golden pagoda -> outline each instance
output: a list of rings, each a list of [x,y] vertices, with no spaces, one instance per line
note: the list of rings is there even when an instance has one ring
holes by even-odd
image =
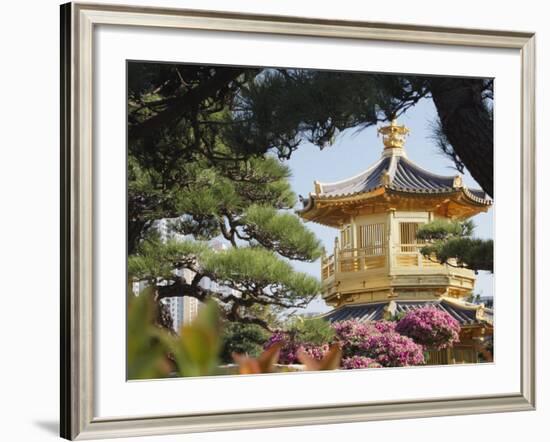
[[[297,212],[303,219],[339,229],[339,236],[335,239],[333,255],[322,257],[321,274],[324,301],[336,308],[325,316],[331,321],[357,319],[364,321],[385,319],[421,306],[432,305],[447,312],[460,322],[462,328],[459,342],[452,349],[430,352],[429,364],[473,362],[490,359],[484,345],[492,336],[492,310],[485,308],[483,304],[473,304],[465,301],[472,293],[475,282],[474,271],[452,264],[442,264],[419,253],[423,244],[416,236],[419,226],[437,219],[463,220],[488,210],[492,203],[481,190],[470,189],[464,185],[460,176],[440,176],[427,171],[408,159],[404,146],[409,130],[394,121],[378,130],[384,145],[381,158],[364,172],[338,182],[326,183],[315,181],[314,190],[304,202],[304,207]]]

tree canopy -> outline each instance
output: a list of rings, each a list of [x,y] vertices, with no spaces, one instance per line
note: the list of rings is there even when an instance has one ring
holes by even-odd
[[[460,221],[449,222],[445,220],[436,220],[421,227],[417,233],[417,237],[422,240],[426,241],[426,245],[422,247],[421,252],[425,257],[435,257],[439,263],[448,264],[452,266],[465,267],[469,268],[477,272],[481,270],[486,271],[493,272],[493,241],[473,237],[474,225],[472,221],[458,222]]]
[[[338,133],[349,128],[364,128],[402,114],[423,98],[432,97],[440,119],[434,123],[437,142],[443,152],[451,157],[460,171],[465,166],[488,194],[492,196],[493,134],[492,108],[493,84],[492,79],[439,77],[286,69],[209,66],[134,62],[128,65],[129,104],[128,131],[131,153],[175,179],[180,177],[166,169],[202,156],[212,161],[232,161],[271,151],[281,158],[288,158],[305,139],[322,148],[331,144]],[[221,144],[228,148],[224,153],[217,150]]]

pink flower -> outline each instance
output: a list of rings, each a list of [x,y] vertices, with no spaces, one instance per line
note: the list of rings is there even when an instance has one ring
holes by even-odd
[[[435,307],[429,306],[416,309],[409,312],[396,324],[395,331],[411,338],[416,342],[426,347],[432,348],[437,350],[450,347],[459,341],[460,325],[450,314]]]
[[[384,321],[362,323],[357,320],[349,320],[334,323],[333,327],[336,332],[336,338],[342,347],[346,368],[351,368],[360,363],[358,358],[366,358],[375,362],[381,366],[392,367],[400,366],[419,365],[424,364],[423,347],[407,337],[401,335],[395,331],[395,323]]]
[[[292,338],[288,333],[278,330],[273,333],[269,339],[264,345],[264,349],[267,349],[276,343],[282,342],[283,346],[280,352],[278,363],[283,364],[299,364],[298,353],[303,351],[316,360],[321,360],[329,350],[329,343],[319,345],[303,342],[298,342]]]
[[[363,356],[351,356],[353,357],[344,358],[342,361],[342,369],[351,369],[372,368],[378,368],[382,366],[373,359]]]
[[[423,347],[407,337],[394,332],[388,332],[371,336],[360,346],[367,356],[372,358],[381,365],[388,367],[411,366],[424,364]]]

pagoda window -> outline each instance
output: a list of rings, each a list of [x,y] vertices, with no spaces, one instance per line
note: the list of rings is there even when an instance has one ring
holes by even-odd
[[[385,254],[385,223],[378,223],[376,224],[372,224],[360,225],[358,231],[358,247],[364,251],[365,255],[370,256],[379,256]]]
[[[341,249],[351,249],[352,247],[352,227],[351,225],[347,225],[342,228],[341,233]]]
[[[417,252],[419,248],[419,245],[423,244],[423,242],[417,238],[417,233],[421,224],[423,223],[415,222],[400,222],[400,248],[401,252]]]

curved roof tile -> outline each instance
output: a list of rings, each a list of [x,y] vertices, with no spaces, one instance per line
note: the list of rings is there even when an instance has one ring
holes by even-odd
[[[454,318],[463,326],[484,322],[476,318],[476,309],[466,305],[462,308],[454,303],[447,302],[444,300],[422,301],[402,301],[396,300],[396,313],[406,313],[415,309],[427,306],[433,306],[448,313]],[[375,303],[358,305],[347,305],[336,309],[322,316],[330,322],[342,321],[344,320],[355,319],[363,322],[381,320],[384,318],[384,310],[388,302]],[[485,309],[488,313],[490,310]]]
[[[447,192],[453,190],[453,185],[454,177],[449,177],[439,176],[426,171],[405,158],[399,157],[394,160],[397,162],[395,175],[390,177],[390,187],[418,192],[419,191],[426,191],[430,192],[437,191],[443,191]]]
[[[383,158],[364,172],[349,179],[334,183],[329,183],[321,184],[321,194],[325,196],[340,196],[353,194],[363,192],[368,192],[374,189],[381,186],[381,177],[384,172],[388,170],[390,163],[390,158]]]
[[[443,176],[432,173],[422,168],[402,155],[390,155],[382,158],[367,170],[356,176],[338,182],[328,183],[320,183],[318,196],[334,198],[369,192],[383,186],[396,191],[415,193],[448,193],[458,190],[454,185],[456,176]],[[487,204],[491,203],[483,190],[464,188],[468,196],[480,203]],[[386,173],[388,178],[384,180]],[[308,203],[307,199],[304,203]]]

